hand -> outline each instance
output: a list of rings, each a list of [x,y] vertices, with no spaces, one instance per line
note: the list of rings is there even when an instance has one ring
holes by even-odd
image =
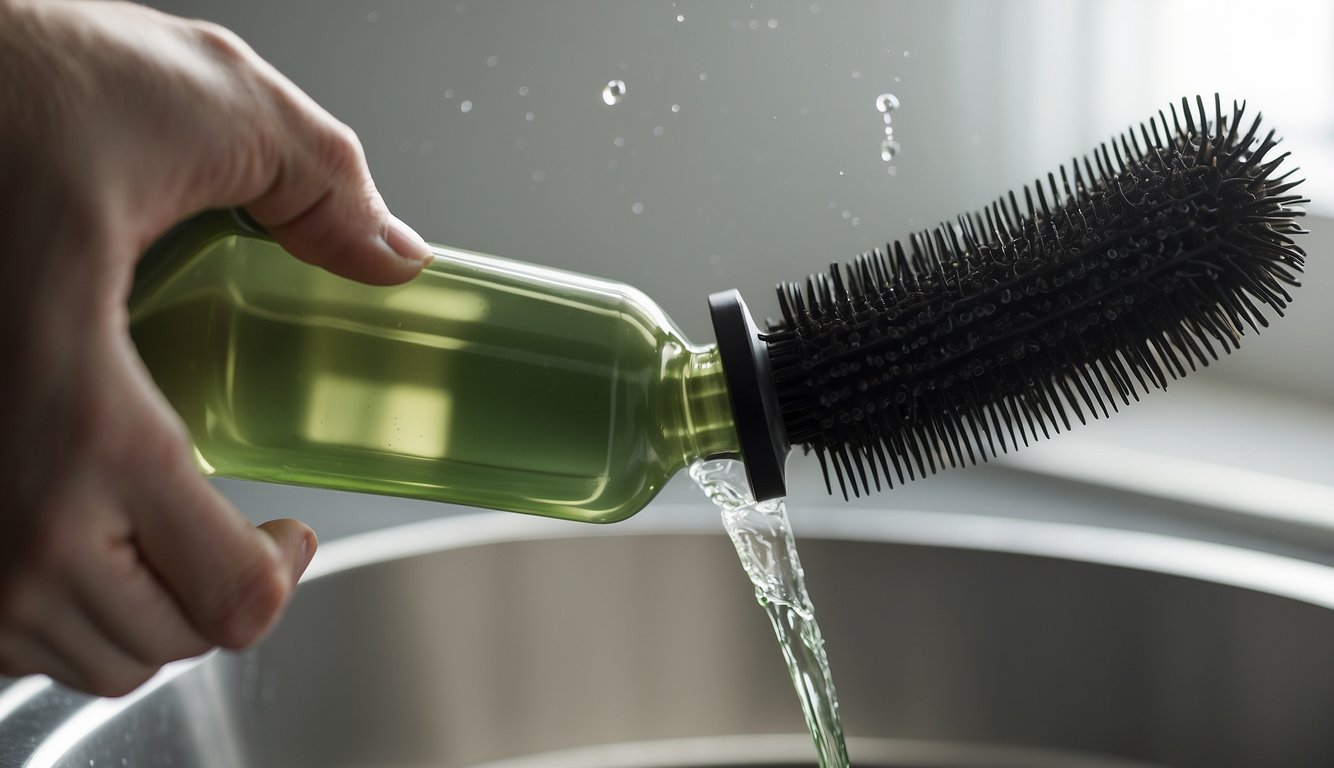
[[[374,186],[357,138],[228,31],[126,3],[0,0],[0,371],[0,675],[46,673],[63,684],[99,695],[127,694],[169,661],[199,654],[217,645],[236,649],[254,643],[272,627],[317,546],[312,530],[295,520],[279,520],[253,528],[202,478],[193,463],[187,434],[142,365],[129,338],[125,303],[137,257],[171,225],[207,207],[243,206],[297,257],[358,281],[387,284],[410,280],[430,257],[424,241],[390,215]]]

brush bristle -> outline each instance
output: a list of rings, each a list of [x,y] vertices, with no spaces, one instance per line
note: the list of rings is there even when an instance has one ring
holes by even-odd
[[[1277,142],[1272,131],[1260,139],[1260,117],[1242,127],[1244,104],[1224,115],[1217,95],[1211,117],[1202,98],[1146,122],[1022,190],[1023,210],[1012,192],[984,210],[887,246],[797,285],[778,286],[783,318],[766,336],[787,437],[818,455],[830,491],[832,475],[845,497],[976,462],[1113,410],[1235,348],[1244,330],[1268,326],[1261,305],[1281,315],[1305,258],[1293,240],[1304,199],[1290,192],[1297,183],[1277,171],[1286,156],[1267,157]]]

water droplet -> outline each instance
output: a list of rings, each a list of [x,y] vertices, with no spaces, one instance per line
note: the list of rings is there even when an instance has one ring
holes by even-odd
[[[473,102],[470,100],[465,100],[460,103],[460,111],[465,114],[470,112],[473,107]]]
[[[642,203],[636,202],[631,207],[632,212],[635,214],[642,214],[644,210],[644,207]]]
[[[750,30],[758,30],[760,26],[760,23],[758,19],[753,19],[748,22],[748,26]]]
[[[849,220],[852,216],[851,212],[845,209],[840,216],[845,220]]]
[[[525,120],[532,123],[535,119],[535,113],[530,111],[525,113]]]
[[[671,104],[671,112],[675,113],[679,113],[681,108],[679,104]]]
[[[446,99],[452,99],[455,94],[454,89],[446,89],[443,94]]]
[[[859,226],[861,221],[859,217],[853,217],[851,218],[850,222],[852,226]]]
[[[539,183],[543,182],[545,180],[546,176],[545,172],[539,169],[532,172],[531,177],[534,182]]]
[[[901,77],[899,76],[895,76],[894,78],[894,82],[899,82],[901,81]]]
[[[709,258],[711,265],[719,265],[721,262],[721,255],[716,253],[712,253]]]
[[[860,70],[852,70],[851,75],[852,79],[860,79],[861,75]]]
[[[706,81],[708,78],[708,74],[705,72],[701,72],[699,75],[699,80],[702,81]]]
[[[881,145],[881,157],[883,161],[888,162],[892,161],[900,150],[900,145],[891,139],[885,139]]]
[[[368,23],[374,23],[378,21],[380,15],[378,11],[370,11],[367,15],[366,19]]]
[[[494,55],[488,57],[485,61],[486,66],[491,68],[495,67],[498,63],[498,57]]]
[[[611,80],[606,85],[602,91],[602,98],[605,104],[609,106],[614,106],[620,103],[624,98],[627,92],[626,84],[620,80]]]
[[[652,131],[654,136],[662,136],[664,131],[663,126],[655,126]]]
[[[616,136],[613,141],[614,146],[619,147],[623,147],[625,142],[624,137]]]
[[[876,109],[882,113],[886,113],[886,119],[888,122],[889,118],[888,112],[899,108],[900,104],[899,100],[893,93],[883,93],[876,98],[875,103]]]
[[[887,169],[888,175],[892,176],[896,176],[898,171],[897,167],[893,165],[889,165]]]
[[[518,92],[520,96],[527,96],[529,93],[529,88],[526,86],[519,86]]]
[[[836,201],[831,200],[828,207],[832,210],[836,209],[837,205]]]
[[[675,20],[679,23],[684,22],[685,18],[683,14],[678,14]]]
[[[906,50],[905,50],[903,54],[904,58],[908,58],[910,55],[910,51]]]
[[[839,176],[843,176],[845,175],[845,171],[843,170],[839,170],[838,173]]]
[[[776,18],[772,18],[767,21],[767,27],[770,29],[776,29],[778,26],[778,22]]]

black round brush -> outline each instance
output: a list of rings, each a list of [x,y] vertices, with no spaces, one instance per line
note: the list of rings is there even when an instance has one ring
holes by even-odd
[[[1243,124],[1244,104],[1225,114],[1216,95],[1211,116],[1202,98],[1171,108],[1022,190],[1023,205],[1012,192],[986,208],[861,257],[797,284],[778,286],[782,320],[760,333],[735,292],[712,295],[710,301],[747,469],[758,499],[784,495],[783,463],[792,444],[818,456],[829,489],[834,478],[845,497],[978,461],[1109,412],[1236,347],[1245,330],[1267,326],[1263,306],[1281,315],[1305,258],[1291,236],[1304,232],[1294,220],[1303,213],[1290,171],[1278,173],[1287,154],[1269,157],[1278,141],[1271,130],[1261,139],[1261,118]]]

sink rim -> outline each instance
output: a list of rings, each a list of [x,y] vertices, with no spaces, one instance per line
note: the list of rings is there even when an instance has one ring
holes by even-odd
[[[808,539],[858,541],[1002,553],[1095,564],[1200,580],[1334,609],[1334,567],[1229,545],[1191,540],[1162,534],[1067,523],[942,512],[804,507],[794,521],[799,542]],[[340,538],[323,545],[303,578],[303,583],[385,563],[448,551],[513,542],[596,537],[635,537],[682,534],[724,536],[720,523],[706,505],[661,504],[638,516],[614,526],[598,526],[497,512],[479,512],[405,524]],[[53,765],[104,724],[180,676],[215,657],[218,651],[168,665],[137,690],[120,699],[103,699],[67,692],[42,675],[21,679],[0,690],[0,736],[12,722],[36,710],[54,726],[21,764],[34,768]]]
[[[798,545],[805,539],[864,541],[993,552],[1067,560],[1189,578],[1279,596],[1334,610],[1334,566],[1227,544],[1194,540],[1173,535],[1082,524],[947,512],[804,506],[800,515],[792,514]],[[367,566],[448,550],[514,541],[530,541],[557,538],[619,537],[672,534],[725,534],[712,509],[706,505],[660,504],[634,518],[612,525],[594,525],[500,512],[481,512],[405,524],[345,537],[322,545],[302,579],[302,583]]]

